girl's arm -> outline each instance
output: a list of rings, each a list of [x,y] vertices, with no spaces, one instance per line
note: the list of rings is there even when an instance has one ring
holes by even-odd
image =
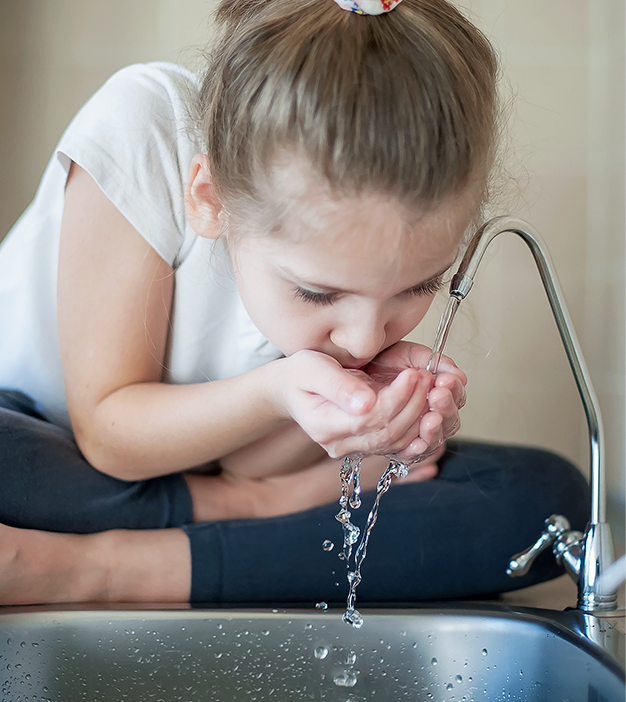
[[[73,164],[68,180],[62,226],[58,283],[58,331],[69,413],[78,445],[89,462],[99,470],[122,479],[141,479],[191,468],[226,454],[262,436],[285,420],[267,399],[268,366],[227,380],[179,387],[161,383],[173,290],[173,270],[164,262],[113,205],[86,171]]]
[[[327,356],[310,353],[299,359],[282,359],[230,379],[190,385],[170,385],[162,382],[173,291],[173,272],[114,206],[87,172],[73,164],[68,178],[62,224],[58,280],[58,332],[68,408],[77,444],[92,466],[119,479],[138,480],[189,469],[228,455],[288,423],[294,407],[309,393],[301,387],[303,378],[314,379],[317,390],[349,410],[352,391],[361,385]],[[283,400],[278,388],[290,389],[293,397],[288,407]],[[356,414],[369,409],[363,402]],[[367,386],[360,389],[369,397]],[[289,374],[284,370],[296,366]]]

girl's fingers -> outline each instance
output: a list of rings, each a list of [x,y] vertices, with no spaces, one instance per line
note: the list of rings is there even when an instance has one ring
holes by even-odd
[[[325,355],[310,351],[301,351],[291,357],[292,363],[297,361],[299,365],[296,368],[296,381],[305,392],[318,396],[332,403],[350,415],[362,415],[370,411],[376,401],[376,391],[358,374],[348,372],[332,359]]]
[[[464,374],[443,373],[433,381],[432,375],[424,370],[405,368],[388,384],[377,384],[362,373],[347,371],[337,364],[313,352],[301,352],[305,363],[299,371],[311,381],[302,383],[300,419],[307,415],[307,420],[301,424],[307,433],[333,457],[340,457],[357,451],[366,454],[394,454],[405,460],[428,456],[441,445],[442,441],[456,432],[459,426],[457,403],[462,405],[464,394]]]
[[[438,378],[445,374],[450,374],[456,377],[463,385],[467,385],[467,376],[456,364],[450,357],[443,355],[440,360],[438,368]]]
[[[427,407],[427,396],[432,384],[431,375],[423,371],[410,371],[413,380],[413,389],[411,393],[403,404],[395,402],[396,413],[379,427],[370,432],[371,452],[380,453],[388,453],[396,449],[399,444],[402,448],[409,440],[415,436],[415,432],[408,438],[404,438],[412,429]],[[381,401],[387,399],[387,404],[389,404],[388,396],[393,394],[395,382],[391,386],[382,389],[380,393]],[[402,375],[408,374],[406,370]]]
[[[466,399],[466,391],[465,384],[456,376],[449,373],[439,375],[435,378],[434,385],[434,389],[448,389],[451,393],[454,399],[454,403],[459,410],[465,405]]]
[[[440,414],[442,418],[443,433],[446,439],[456,433],[460,427],[460,420],[458,408],[451,392],[445,388],[434,388],[429,394],[429,407],[431,412],[435,412]]]
[[[401,373],[390,385],[373,390],[358,374],[350,373],[338,367],[338,375],[332,367],[323,379],[317,378],[315,392],[307,390],[301,398],[301,425],[310,437],[324,448],[330,456],[336,458],[357,451],[367,454],[380,453],[379,448],[385,448],[398,432],[394,427],[394,418],[409,405],[416,405],[419,401],[419,408],[408,411],[422,411],[431,380],[429,374],[409,369]],[[363,383],[366,390],[373,393],[374,401],[366,412],[353,408],[352,400],[346,400],[347,395],[355,396],[354,382],[357,388]],[[339,376],[346,375],[349,381],[339,385],[343,378],[339,378],[336,387],[332,386],[332,375]],[[341,399],[348,410],[344,410],[341,405]],[[308,407],[305,418],[303,411]],[[417,388],[421,385],[421,393]]]
[[[444,436],[443,417],[437,412],[427,412],[422,418],[420,425],[420,438],[427,443],[429,448],[433,446],[439,446],[444,440]]]

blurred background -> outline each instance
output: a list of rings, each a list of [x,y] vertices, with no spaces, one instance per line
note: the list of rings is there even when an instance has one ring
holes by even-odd
[[[625,493],[624,250],[625,241],[624,162],[624,3],[620,0],[551,0],[465,0],[461,7],[488,36],[500,54],[503,68],[502,94],[508,110],[502,190],[493,200],[491,214],[514,213],[532,222],[548,243],[602,408],[606,432],[610,517],[616,537],[623,542]],[[211,43],[209,18],[215,0],[24,0],[0,3],[0,238],[7,232],[34,195],[38,181],[60,135],[80,106],[116,69],[134,62],[169,59],[195,69],[202,65],[202,50]],[[534,265],[523,243],[511,236],[492,245],[481,267],[476,286],[456,319],[447,349],[470,378],[462,431],[464,436],[545,446],[568,457],[588,471],[588,438],[581,404]],[[443,294],[412,338],[430,345],[445,298]]]

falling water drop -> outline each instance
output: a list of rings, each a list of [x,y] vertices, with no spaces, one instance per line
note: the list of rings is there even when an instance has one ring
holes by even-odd
[[[325,540],[322,544],[322,546],[323,550],[329,552],[330,550],[331,552],[334,547],[334,543],[333,542],[329,540]]]
[[[326,602],[322,601],[317,603],[316,603],[315,607],[318,609],[322,610],[324,611],[328,609],[328,605]]]

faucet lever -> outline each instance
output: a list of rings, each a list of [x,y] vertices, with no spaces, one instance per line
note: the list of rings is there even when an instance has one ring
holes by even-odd
[[[514,556],[509,563],[507,574],[511,577],[521,577],[527,573],[535,559],[538,555],[557,541],[561,535],[570,530],[570,523],[563,515],[551,515],[544,523],[544,530],[534,544],[528,549]]]

